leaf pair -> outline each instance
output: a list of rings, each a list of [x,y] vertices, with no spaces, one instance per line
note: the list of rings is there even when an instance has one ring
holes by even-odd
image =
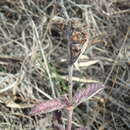
[[[46,113],[51,112],[57,110],[59,110],[65,108],[72,107],[76,107],[76,106],[90,98],[100,91],[102,89],[106,87],[102,84],[98,83],[89,83],[91,84],[87,84],[86,87],[78,90],[73,97],[73,98],[72,102],[69,101],[66,95],[64,96],[58,97],[58,98],[46,101],[44,101],[38,104],[33,107],[30,113],[32,115],[36,115],[42,113]]]

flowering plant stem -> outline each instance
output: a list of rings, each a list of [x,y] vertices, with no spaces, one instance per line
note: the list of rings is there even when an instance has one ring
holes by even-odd
[[[64,15],[66,20],[65,24],[67,28],[66,29],[66,36],[68,44],[68,58],[69,62],[68,67],[68,76],[69,86],[68,84],[69,88],[68,90],[69,96],[69,101],[71,104],[72,100],[72,95],[73,83],[72,79],[73,73],[73,64],[70,64],[71,60],[71,52],[70,47],[71,49],[71,43],[72,45],[70,38],[71,40],[70,35],[70,31],[71,33],[69,22],[69,16],[66,9],[64,5],[64,0],[60,0],[60,4]],[[67,126],[67,130],[71,130],[72,124],[72,119],[73,109],[67,109],[68,111],[68,119]]]
[[[70,29],[68,25],[67,34],[68,48],[68,55],[69,59],[68,70],[68,79],[69,83],[68,88],[69,86],[68,90],[69,98],[69,102],[72,103],[72,96],[73,82],[72,78],[73,74],[73,64],[70,64],[71,60],[71,56],[70,47],[71,46],[70,37],[69,30],[70,32],[69,28]],[[68,109],[68,117],[67,130],[71,130],[72,124],[72,119],[73,109]]]
[[[72,79],[73,71],[73,65],[68,65],[68,75],[69,87],[69,91],[68,89],[69,93],[68,91],[69,95],[69,100],[71,104],[72,101],[72,95],[73,83]],[[73,108],[69,109],[68,110],[68,119],[67,126],[67,130],[71,130],[72,124],[72,120]]]
[[[69,98],[70,105],[71,105],[73,97],[72,93],[73,87],[73,79],[72,81],[73,73],[73,64],[70,64],[71,60],[71,52],[70,48],[71,44],[70,40],[70,36],[69,32],[70,30],[68,29],[70,29],[68,26],[67,33],[68,47],[68,55],[69,59],[68,70],[68,83],[69,81],[68,88],[69,86],[68,90]],[[68,110],[68,119],[67,126],[67,130],[71,130],[72,124],[72,120],[73,108],[69,109]]]
[[[72,124],[72,119],[73,109],[69,109],[71,110],[68,110],[68,119],[67,126],[67,130],[71,130]]]
[[[72,79],[73,73],[73,65],[69,65],[68,68],[68,73],[70,74],[68,74],[69,88],[69,100],[71,103],[72,99],[72,95],[73,83]]]

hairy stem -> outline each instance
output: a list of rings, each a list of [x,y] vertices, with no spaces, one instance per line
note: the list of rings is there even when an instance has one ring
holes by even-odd
[[[68,117],[67,130],[71,130],[72,126],[72,119],[73,109],[72,109],[68,111]]]
[[[68,74],[69,88],[69,97],[70,103],[72,100],[72,95],[73,83],[72,79],[73,73],[73,65],[69,65],[68,68]]]

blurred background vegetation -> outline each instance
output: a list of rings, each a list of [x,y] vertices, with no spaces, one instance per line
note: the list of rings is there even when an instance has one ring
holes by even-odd
[[[63,13],[59,5],[60,1],[58,0],[0,0],[0,130],[52,130],[52,113],[44,114],[34,117],[30,117],[28,114],[32,105],[37,103],[42,100],[51,99],[54,91],[56,96],[64,95],[68,90],[68,83],[67,78],[68,74],[67,65],[67,45],[64,30],[58,27],[53,21],[54,17],[59,17],[64,18]],[[103,82],[107,87],[103,93],[95,96],[89,100],[89,102],[84,103],[77,108],[74,112],[73,121],[73,130],[80,126],[87,127],[89,126],[92,130],[130,130],[130,51],[130,1],[128,0],[64,0],[65,6],[70,18],[81,20],[81,27],[83,31],[86,31],[89,37],[89,46],[79,60],[75,65],[73,78],[74,82],[74,91],[83,86],[89,82]],[[62,111],[63,124],[66,121],[66,112]]]

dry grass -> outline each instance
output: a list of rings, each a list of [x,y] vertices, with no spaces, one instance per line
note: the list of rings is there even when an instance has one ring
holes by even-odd
[[[67,70],[67,45],[64,31],[56,26],[53,21],[54,16],[58,16],[63,17],[63,14],[60,9],[58,4],[55,4],[55,0],[1,0],[0,3],[0,129],[5,130],[47,130],[52,130],[52,113],[45,114],[31,118],[28,114],[30,111],[30,107],[42,100],[49,99],[64,94],[68,91],[67,78],[68,73]],[[89,46],[74,67],[74,90],[85,85],[86,82],[102,82],[109,87],[102,94],[99,94],[80,106],[74,111],[73,122],[73,130],[80,126],[88,126],[94,130],[126,130],[130,129],[130,84],[130,0],[109,0],[65,0],[65,6],[70,18],[76,18],[81,20],[83,25],[87,25],[87,29],[90,39]],[[62,112],[63,124],[66,122],[66,112]]]

